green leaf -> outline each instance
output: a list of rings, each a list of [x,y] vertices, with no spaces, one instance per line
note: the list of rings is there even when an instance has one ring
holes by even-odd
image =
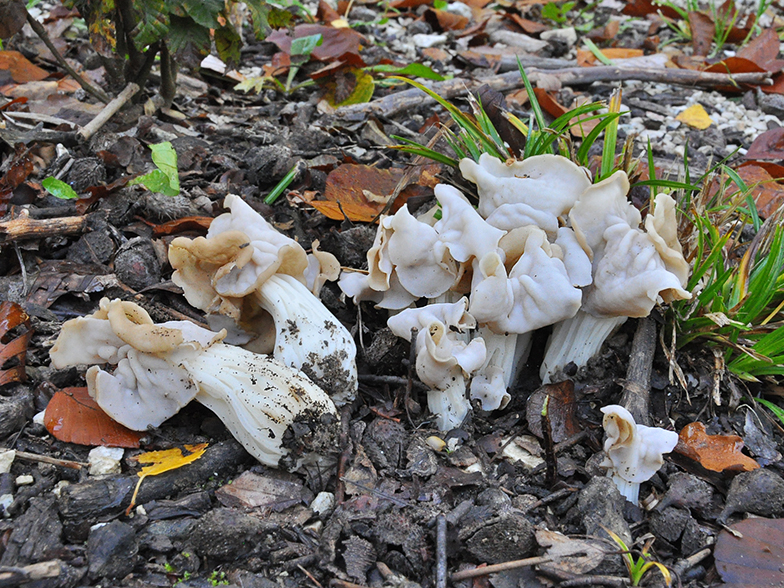
[[[438,10],[445,10],[448,6],[448,2],[445,0],[434,0],[433,5],[434,8]]]
[[[267,18],[271,8],[264,0],[247,0],[245,3],[249,10],[251,17],[255,36],[259,40],[263,40],[271,32],[271,28]]]
[[[298,38],[293,40],[291,44],[291,48],[290,52],[292,56],[298,55],[309,56],[315,48],[323,43],[323,39],[321,34],[307,36]]]
[[[354,104],[360,104],[368,102],[372,98],[375,87],[373,76],[359,68],[353,68],[346,73],[354,76],[355,80],[355,85],[349,96],[340,102],[335,102],[335,92],[334,85],[327,94],[326,97],[329,104],[334,107],[339,107]]]
[[[69,184],[53,177],[48,177],[42,181],[42,186],[47,192],[60,199],[77,199],[80,197]]]
[[[240,60],[242,44],[242,39],[233,27],[228,25],[216,29],[214,34],[215,44],[219,57],[230,67],[235,67],[239,64]]]
[[[383,64],[369,67],[365,69],[373,72],[386,73],[405,76],[406,75],[437,81],[444,81],[446,78],[436,72],[426,65],[417,63],[413,63],[403,67],[399,67],[389,64]]]
[[[198,24],[205,27],[213,29],[217,29],[220,25],[217,17],[224,8],[224,2],[221,0],[182,0],[182,6],[189,16]]]
[[[179,195],[180,187],[177,166],[177,155],[170,142],[165,142],[149,146],[152,152],[152,160],[158,169],[130,181],[129,185],[142,184],[151,191],[173,197]]]
[[[133,41],[136,47],[139,51],[144,51],[151,45],[168,35],[169,31],[169,11],[165,0],[139,0],[134,3],[135,11],[139,19],[137,25],[132,32]]]
[[[210,29],[199,25],[189,17],[183,17],[171,16],[171,29],[168,39],[169,47],[177,60],[192,67],[197,67],[204,56],[209,54],[211,47]]]
[[[761,404],[773,412],[776,417],[784,424],[784,409],[765,399],[759,398],[755,398],[756,402]]]
[[[603,64],[609,66],[613,66],[615,65],[610,59],[605,56],[592,40],[587,37],[586,36],[583,40],[584,43],[597,60]]]

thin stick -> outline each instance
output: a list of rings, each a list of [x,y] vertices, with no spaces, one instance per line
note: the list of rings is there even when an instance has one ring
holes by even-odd
[[[528,566],[538,565],[552,561],[551,557],[534,557],[525,559],[511,561],[462,571],[451,574],[450,578],[453,582],[488,575],[494,573],[515,569]]]
[[[103,103],[109,103],[111,99],[103,90],[91,84],[81,76],[70,66],[51,41],[43,25],[36,20],[28,11],[27,14],[27,22],[54,56],[60,66],[87,92],[95,97]]]
[[[84,140],[88,140],[140,90],[139,86],[134,83],[129,83],[120,94],[105,106],[99,114],[76,134]]]
[[[19,216],[10,220],[0,222],[0,244],[8,242],[14,242],[34,238],[39,238],[57,235],[66,235],[79,234],[87,228],[87,217],[83,216],[73,217],[65,217],[49,219],[30,219],[27,209],[24,209]]]
[[[771,73],[763,72],[732,74],[711,73],[689,70],[641,68],[629,69],[608,66],[604,67],[577,67],[550,70],[540,69],[530,69],[526,73],[533,84],[541,78],[556,78],[563,85],[569,86],[584,85],[599,81],[616,81],[633,80],[677,84],[691,86],[712,87],[735,86],[739,84],[749,84],[772,85]],[[391,116],[418,107],[434,103],[433,99],[415,88],[391,94],[368,103],[341,107],[337,109],[335,114],[339,119],[360,120],[369,115],[378,115]],[[440,96],[446,99],[467,94],[485,83],[495,90],[505,91],[522,87],[523,83],[518,71],[513,71],[488,79],[476,80],[456,79],[433,83],[429,87]]]
[[[354,583],[335,578],[330,580],[330,586],[333,588],[368,588],[367,586]]]
[[[446,538],[447,530],[447,523],[445,515],[441,514],[436,517],[436,580],[435,584],[436,588],[447,588],[447,542]]]
[[[589,587],[598,585],[611,586],[619,588],[624,588],[630,584],[627,578],[602,575],[586,575],[584,576],[563,581],[558,585],[561,587],[572,587],[589,586]]]
[[[15,451],[15,457],[25,460],[35,462],[46,463],[78,470],[89,466],[89,464],[70,460],[64,460],[42,455],[19,451]]]
[[[656,347],[656,325],[652,318],[648,317],[640,319],[633,339],[627,373],[620,404],[630,412],[634,418],[636,423],[649,426],[651,422],[649,411],[650,403],[650,387],[653,359]]]

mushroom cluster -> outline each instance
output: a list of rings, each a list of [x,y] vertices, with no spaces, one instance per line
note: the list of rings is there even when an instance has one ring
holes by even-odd
[[[189,303],[206,312],[211,328],[228,330],[227,341],[259,353],[270,353],[284,364],[302,371],[329,394],[337,405],[352,401],[357,391],[356,346],[349,332],[320,301],[316,294],[325,280],[338,278],[339,264],[332,254],[318,251],[316,242],[311,256],[295,241],[278,232],[238,196],[229,194],[223,204],[229,211],[213,220],[206,236],[193,239],[179,237],[170,242],[169,259],[175,271],[171,279],[182,288]]]
[[[65,322],[50,355],[53,367],[60,368],[76,365],[91,365],[86,374],[88,392],[108,415],[130,429],[143,431],[160,425],[192,400],[202,403],[216,414],[235,438],[261,463],[275,467],[288,450],[282,445],[287,428],[299,419],[320,420],[329,415],[336,422],[336,408],[329,396],[302,373],[272,358],[222,343],[227,331],[216,333],[186,321],[176,321],[154,324],[147,312],[134,303],[104,298],[95,313]],[[115,367],[112,373],[99,366],[107,364]]]
[[[676,234],[675,203],[669,195],[659,194],[642,230],[640,213],[628,200],[629,183],[624,171],[594,185],[585,169],[558,155],[541,155],[509,163],[483,153],[477,162],[466,158],[459,163],[462,176],[476,185],[480,201],[477,209],[454,187],[439,184],[435,189],[441,216],[437,220],[433,210],[415,219],[404,205],[395,215],[381,218],[373,247],[367,252],[368,272],[344,271],[339,281],[342,291],[356,302],[371,300],[379,307],[396,311],[407,308],[422,297],[431,304],[390,317],[388,325],[396,334],[410,340],[412,328],[416,328],[417,372],[422,382],[433,389],[428,401],[442,431],[459,426],[468,410],[465,390],[487,410],[502,408],[509,400],[508,389],[527,354],[532,331],[555,324],[540,374],[545,382],[570,362],[584,366],[614,329],[629,317],[646,317],[657,302],[689,298],[684,288],[689,274]],[[459,303],[461,311],[439,307],[465,296]]]

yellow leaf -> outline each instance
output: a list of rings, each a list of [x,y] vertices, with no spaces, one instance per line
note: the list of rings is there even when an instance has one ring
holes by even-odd
[[[147,464],[153,464],[144,467],[138,472],[139,480],[136,487],[129,506],[126,511],[126,517],[135,505],[138,492],[142,482],[147,476],[152,476],[176,469],[193,462],[200,458],[204,453],[208,445],[206,442],[198,445],[184,445],[189,455],[183,455],[182,450],[178,448],[166,450],[146,452],[134,458],[138,463]]]
[[[338,28],[346,28],[350,27],[349,22],[342,18],[338,18],[329,23],[331,27]]]
[[[676,119],[690,126],[700,130],[707,129],[712,123],[712,121],[702,105],[698,103],[691,106],[679,114]]]

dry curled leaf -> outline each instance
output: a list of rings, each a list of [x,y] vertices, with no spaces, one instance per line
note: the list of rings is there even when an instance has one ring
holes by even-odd
[[[718,472],[729,471],[750,471],[760,467],[756,461],[740,452],[744,444],[742,438],[736,435],[710,435],[706,433],[705,425],[699,422],[694,422],[684,426],[679,435],[679,441],[674,451],[696,461],[706,469]]]
[[[732,525],[729,530],[722,530],[718,537],[714,551],[716,569],[724,582],[723,586],[734,588],[758,588],[784,585],[784,519],[750,518]]]
[[[551,425],[553,441],[558,443],[567,439],[580,432],[580,427],[576,417],[576,401],[574,391],[574,383],[570,380],[557,383],[544,385],[531,394],[527,402],[526,410],[529,430],[538,437],[543,438],[542,421],[544,417],[542,413],[545,399],[549,397],[547,413]]]
[[[82,445],[133,448],[138,448],[143,433],[130,430],[115,421],[105,413],[89,395],[86,387],[73,387],[57,390],[45,409],[44,424],[48,432],[60,441]]]
[[[4,300],[0,305],[0,385],[25,380],[25,361],[27,348],[32,332],[29,317],[18,304]]]

